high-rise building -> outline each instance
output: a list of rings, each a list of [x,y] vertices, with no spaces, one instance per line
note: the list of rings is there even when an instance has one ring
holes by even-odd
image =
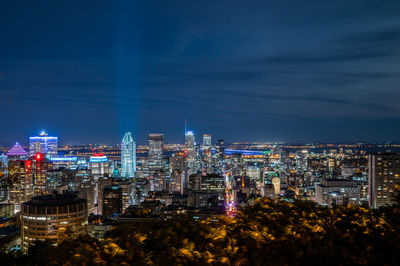
[[[103,201],[104,193],[103,195],[104,189],[104,188],[112,185],[113,183],[112,179],[107,177],[101,177],[103,178],[99,178],[95,183],[95,203],[97,203],[97,205],[96,214],[101,215],[103,210]]]
[[[186,131],[185,136],[185,143],[186,157],[186,161],[187,175],[189,176],[192,174],[196,173],[195,164],[196,159],[195,140],[195,136],[193,132],[191,131]]]
[[[98,184],[99,179],[106,179],[109,177],[110,173],[110,163],[107,157],[102,153],[94,153],[90,158],[89,162],[88,167],[91,173],[91,178],[93,181],[95,186],[94,197],[94,203],[99,205],[99,201],[101,202],[101,195],[99,200],[99,193],[100,195],[102,192],[100,188],[99,190],[99,182]],[[97,213],[100,213],[102,209],[98,205],[97,211]]]
[[[211,136],[210,134],[203,134],[203,146],[208,146],[208,147],[212,145]]]
[[[102,213],[104,217],[116,216],[120,214],[122,214],[123,206],[123,192],[121,187],[119,186],[109,186],[104,188],[103,193],[103,209]]]
[[[2,201],[8,198],[8,185],[7,181],[8,171],[8,163],[7,156],[3,154],[1,154],[0,157],[0,200]]]
[[[21,234],[22,250],[25,254],[31,246],[35,244],[35,241],[43,241],[47,240],[55,244],[59,243],[66,239],[75,239],[82,235],[87,235],[88,216],[86,200],[78,198],[75,194],[52,194],[31,198],[33,199],[21,204]]]
[[[134,140],[133,139],[131,132],[127,132],[124,136],[122,141],[121,148],[121,177],[127,178],[131,178],[134,177],[136,170],[136,144]]]
[[[50,136],[44,131],[42,131],[39,135],[39,136],[30,137],[29,140],[30,144],[29,145],[29,157],[33,156],[38,153],[44,154],[49,157],[54,156],[58,154],[58,137],[54,137]]]
[[[382,206],[389,205],[394,203],[394,185],[400,181],[400,154],[392,153],[381,153],[379,154],[373,154],[369,155],[369,160],[368,164],[369,172],[368,178],[369,188],[369,206],[372,208],[378,208]]]
[[[154,191],[154,186],[159,187],[158,184],[154,184],[156,176],[156,173],[158,173],[163,170],[164,166],[163,155],[164,135],[162,134],[149,134],[149,143],[148,162],[148,166],[149,176],[152,181],[152,185],[151,186]]]
[[[217,148],[217,152],[219,159],[220,160],[224,160],[225,158],[225,148],[224,141],[223,139],[219,139],[218,141]]]
[[[33,191],[32,168],[32,160],[13,160],[8,163],[8,176],[9,198],[9,202],[14,205],[15,212],[19,212],[21,203],[28,201],[33,197]]]
[[[102,153],[94,153],[90,158],[88,166],[91,171],[91,175],[97,180],[99,178],[104,176],[108,176],[110,172],[110,163],[107,157]]]
[[[135,201],[134,200],[135,195],[134,194],[134,185],[132,182],[132,180],[122,179],[114,179],[113,181],[113,185],[121,187],[122,191],[122,213],[125,213],[125,211],[131,204],[132,206]]]
[[[176,169],[172,171],[171,177],[171,181],[169,185],[169,191],[172,192],[178,192],[181,194],[183,194],[183,178],[182,171],[178,169]]]
[[[30,160],[32,168],[31,167],[32,173],[33,184],[34,190],[34,196],[46,195],[49,191],[48,192],[47,177],[47,173],[49,169],[49,163],[50,161],[46,158],[45,158],[44,154],[38,153],[33,156],[32,156]]]

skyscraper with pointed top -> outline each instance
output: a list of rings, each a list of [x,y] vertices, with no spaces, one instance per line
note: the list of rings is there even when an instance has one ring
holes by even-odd
[[[121,177],[127,178],[131,178],[134,177],[136,170],[136,144],[134,140],[133,141],[132,133],[130,132],[126,132],[124,136],[121,145]]]

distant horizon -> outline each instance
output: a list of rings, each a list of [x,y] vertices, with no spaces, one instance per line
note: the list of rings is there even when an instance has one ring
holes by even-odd
[[[388,144],[393,145],[400,144],[400,140],[388,140],[376,141],[372,140],[358,141],[278,141],[273,140],[257,141],[242,141],[236,140],[229,141],[223,138],[214,138],[211,133],[212,140],[212,144],[215,145],[219,139],[224,139],[225,145],[240,144],[277,144],[279,143],[283,145],[314,145],[319,144],[324,145],[328,144],[339,145],[341,144],[346,145],[362,144],[379,145]],[[63,141],[63,138],[54,134],[48,134],[51,136],[58,137],[58,145],[107,145],[112,146],[121,144],[121,142],[99,141],[101,142],[90,142],[68,141],[70,142]],[[0,145],[5,147],[9,147],[13,146],[17,142],[23,146],[29,146],[29,137],[39,136],[39,134],[26,137],[26,139],[14,141],[7,141],[0,139]],[[185,144],[184,134],[181,140],[176,142],[174,141],[168,141],[168,137],[164,133],[164,144]],[[148,140],[142,141],[138,141],[133,134],[135,143],[142,146],[148,145]],[[195,134],[196,138],[196,143],[202,144],[202,140],[203,134],[199,135]],[[157,133],[163,134],[162,132],[153,132],[148,134]]]

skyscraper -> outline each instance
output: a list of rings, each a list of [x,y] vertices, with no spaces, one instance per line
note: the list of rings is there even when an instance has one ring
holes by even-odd
[[[186,131],[185,136],[185,147],[187,156],[186,157],[187,176],[196,172],[195,165],[196,156],[195,143],[195,136],[193,132],[191,131]]]
[[[224,141],[223,139],[219,139],[218,141],[217,148],[217,152],[219,159],[220,160],[224,160],[225,158],[225,148]]]
[[[134,177],[136,170],[136,144],[132,137],[132,136],[131,132],[126,132],[124,136],[121,145],[121,177],[127,178],[131,178]]]
[[[213,164],[212,159],[213,159],[211,139],[211,135],[209,134],[204,134],[203,137],[203,146],[201,151],[202,161],[201,159],[202,163],[201,164],[202,172],[205,173],[211,174],[213,171]]]
[[[103,193],[103,198],[102,215],[105,217],[115,216],[121,214],[122,214],[123,206],[123,192],[121,187],[119,186],[109,186],[104,188]]]
[[[14,205],[15,212],[20,211],[20,205],[24,202],[30,200],[33,196],[33,187],[32,164],[32,160],[13,160],[8,162],[8,173],[9,171],[7,182],[8,180],[9,192],[8,190],[9,196],[9,202]]]
[[[164,187],[164,180],[160,179],[165,176],[159,172],[163,172],[164,164],[163,160],[163,156],[164,134],[149,134],[149,143],[148,162],[149,176],[151,180],[151,190],[159,189]]]
[[[148,154],[149,174],[152,175],[158,170],[163,169],[163,153],[164,135],[162,134],[149,134],[149,150]]]
[[[46,195],[49,191],[48,190],[47,177],[47,173],[49,169],[49,163],[50,161],[46,158],[45,158],[43,154],[39,153],[35,154],[37,155],[31,157],[29,161],[31,165],[32,166],[28,168],[31,170],[34,189],[34,196]]]
[[[394,203],[394,185],[400,181],[400,154],[392,153],[382,153],[378,154],[373,154],[369,155],[369,160],[368,164],[369,172],[368,180],[369,186],[369,206],[372,208],[378,208],[385,205],[389,205]]]
[[[54,137],[50,136],[44,131],[43,131],[38,135],[40,136],[30,137],[29,140],[30,144],[29,145],[30,150],[29,151],[29,157],[33,156],[38,153],[41,153],[51,157],[52,156],[54,156],[58,154],[58,137]]]
[[[203,134],[203,146],[204,146],[208,147],[212,145],[211,136],[210,134]]]

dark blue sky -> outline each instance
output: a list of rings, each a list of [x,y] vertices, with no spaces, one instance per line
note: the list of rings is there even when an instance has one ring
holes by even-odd
[[[0,141],[23,141],[43,127],[66,143],[119,142],[124,130],[132,130],[140,143],[145,143],[147,133],[165,132],[166,142],[183,142],[184,119],[197,134],[211,133],[214,139],[224,138],[228,141],[337,141],[400,140],[400,2],[395,0],[275,1],[189,1],[185,0],[157,1],[3,1],[0,10],[0,105],[1,114]]]

